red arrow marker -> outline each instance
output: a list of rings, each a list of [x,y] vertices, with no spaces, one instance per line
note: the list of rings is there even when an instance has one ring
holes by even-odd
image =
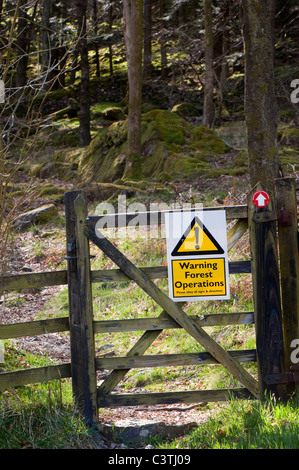
[[[258,207],[265,207],[269,204],[270,198],[269,194],[267,192],[263,191],[257,191],[253,196],[253,204]]]

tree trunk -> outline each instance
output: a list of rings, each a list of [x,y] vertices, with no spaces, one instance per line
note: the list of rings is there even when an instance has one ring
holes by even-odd
[[[209,128],[213,128],[215,120],[215,109],[213,97],[214,85],[213,51],[213,41],[212,18],[212,0],[205,0],[204,3],[205,29],[205,80],[204,97],[203,120],[203,124]]]
[[[127,178],[134,178],[141,175],[140,161],[141,149],[141,115],[142,93],[142,57],[143,35],[143,0],[123,0],[124,26],[124,31],[126,47],[128,74],[129,92],[128,115],[128,151],[125,171],[124,176]]]
[[[71,71],[70,72],[69,85],[73,85],[75,83],[76,77],[76,73],[78,69],[78,59],[79,53],[78,48],[77,46],[73,52],[72,59]]]
[[[161,20],[160,19],[161,27],[160,37],[159,41],[160,43],[161,65],[161,77],[163,80],[167,78],[168,74],[167,67],[167,51],[165,35],[165,22],[163,18],[164,14],[164,0],[159,0],[159,12]]]
[[[152,66],[151,62],[152,52],[152,26],[151,9],[152,7],[151,0],[144,0],[144,48],[143,71],[143,76],[145,80],[150,79],[151,75],[151,70]]]
[[[66,23],[67,25],[68,17],[68,11],[69,9],[68,0],[63,0],[62,2],[61,13],[62,16],[61,21],[60,41],[59,50],[59,76],[58,78],[60,87],[63,88],[65,87],[65,81],[66,75],[65,71],[68,58],[68,50],[64,43],[64,30]]]
[[[218,19],[217,34],[217,39],[214,38],[213,48],[214,58],[214,71],[217,82],[220,89],[220,93],[226,89],[228,72],[227,55],[229,50],[230,36],[231,7],[231,0],[226,0],[221,8],[220,17],[220,22]]]
[[[94,28],[94,32],[96,38],[98,34],[98,4],[97,0],[93,0],[93,12]],[[96,71],[96,75],[99,79],[100,75],[100,71],[99,54],[99,48],[97,44],[95,46],[95,57]]]
[[[3,4],[3,0],[0,0],[0,23],[1,25],[2,17]]]
[[[41,71],[43,76],[43,80],[45,80],[44,76],[49,68],[50,64],[50,28],[49,30],[50,22],[51,8],[52,0],[44,0],[43,3],[42,13],[41,26],[41,45],[42,49],[41,56]]]
[[[258,182],[265,184],[271,192],[274,188],[274,179],[280,176],[280,168],[277,145],[277,134],[278,110],[275,93],[274,72],[274,47],[273,40],[274,36],[273,19],[274,12],[273,1],[265,0],[242,0],[243,30],[245,53],[245,114],[246,120],[250,178],[252,187]]]
[[[80,109],[79,113],[80,131],[80,146],[86,146],[91,142],[90,127],[90,104],[89,81],[89,73],[88,50],[86,33],[86,25],[87,3],[85,0],[76,0],[77,12],[78,36],[79,37],[78,46],[80,57],[81,80],[80,93]]]
[[[114,72],[113,65],[113,49],[112,45],[109,45],[109,64],[110,76],[113,76]],[[110,6],[109,9],[109,33],[113,32],[112,31],[113,25],[113,6]]]
[[[24,87],[26,83],[26,75],[28,59],[27,50],[28,46],[27,29],[27,15],[25,7],[26,7],[26,0],[22,0],[20,6],[18,18],[17,37],[16,43],[17,47],[17,51],[18,59],[16,70],[16,87],[19,88],[18,95],[22,96],[21,95]]]

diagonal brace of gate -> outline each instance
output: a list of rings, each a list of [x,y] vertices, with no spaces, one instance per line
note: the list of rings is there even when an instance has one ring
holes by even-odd
[[[129,351],[126,356],[137,356],[143,355],[163,330],[163,329],[159,330],[155,330],[153,331],[149,330],[144,333]],[[131,369],[116,369],[111,371],[109,375],[102,383],[98,388],[98,392],[101,396],[109,394],[116,386],[122,379],[127,373]],[[159,316],[159,318],[168,317],[168,314],[163,310]]]
[[[102,234],[96,235],[94,228],[86,225],[84,231],[85,235],[109,257],[130,279],[134,281],[151,297],[182,327],[193,337],[221,364],[241,383],[255,396],[259,398],[259,390],[258,383],[235,359],[216,342],[199,326],[195,322],[194,320],[187,315],[179,305],[174,302],[160,289],[137,267],[129,260],[105,237]]]

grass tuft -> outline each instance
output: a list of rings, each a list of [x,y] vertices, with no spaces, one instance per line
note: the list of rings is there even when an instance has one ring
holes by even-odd
[[[267,398],[263,401],[240,401],[232,399],[230,403],[221,407],[219,412],[218,412],[206,422],[196,428],[189,434],[171,442],[165,442],[157,446],[162,449],[165,448],[171,449],[175,448],[184,449],[299,449],[299,415],[298,411],[299,401],[299,393],[286,403],[278,402],[272,398]]]

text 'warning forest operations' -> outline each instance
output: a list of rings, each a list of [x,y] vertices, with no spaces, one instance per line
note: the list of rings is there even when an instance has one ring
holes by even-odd
[[[172,259],[173,283],[173,297],[179,298],[188,296],[192,297],[203,296],[211,296],[226,295],[225,259],[222,258],[218,259],[211,259],[200,262],[190,261],[186,262]]]

